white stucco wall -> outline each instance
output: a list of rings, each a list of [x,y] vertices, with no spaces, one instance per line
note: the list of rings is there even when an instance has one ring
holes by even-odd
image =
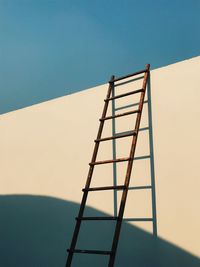
[[[1,181],[0,195],[19,194],[24,194],[52,196],[79,203],[82,195],[81,190],[84,186],[91,157],[99,123],[108,85],[107,84],[80,92],[2,115],[0,119],[0,165]],[[200,194],[200,170],[199,165],[200,137],[200,107],[199,103],[200,97],[200,77],[199,73],[200,65],[200,57],[197,57],[151,71],[152,114],[155,168],[158,236],[178,246],[195,255],[200,257],[200,216],[199,212]],[[151,196],[148,190],[141,192],[130,192],[125,216],[130,217],[151,217]],[[149,184],[150,180],[149,159],[135,161],[131,185],[142,185]],[[105,192],[102,199],[102,193],[90,194],[88,205],[108,213],[113,213],[113,197],[112,192]],[[112,185],[112,166],[107,164],[106,168],[99,166],[96,171],[94,185]],[[148,131],[140,133],[136,156],[149,155]],[[117,132],[130,129],[133,124],[130,117],[120,118],[116,123]],[[103,144],[99,159],[110,159],[112,155],[111,143],[107,142]],[[119,157],[128,155],[128,141],[117,142],[117,153]],[[141,81],[118,87],[119,92],[140,87]],[[141,127],[148,126],[147,104],[145,104]],[[131,103],[133,96],[116,102],[116,107]],[[151,232],[151,222],[136,224]],[[105,130],[104,136],[111,136],[111,123]],[[119,184],[122,176],[123,170],[118,169]]]

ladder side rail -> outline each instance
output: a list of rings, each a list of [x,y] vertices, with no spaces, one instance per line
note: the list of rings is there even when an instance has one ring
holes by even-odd
[[[118,245],[119,238],[124,211],[128,192],[128,188],[129,186],[131,173],[132,169],[136,146],[137,140],[140,124],[142,112],[145,96],[145,95],[149,73],[149,69],[150,65],[148,64],[147,63],[142,87],[144,90],[141,94],[139,105],[139,109],[140,111],[137,116],[135,124],[135,130],[136,134],[137,135],[133,136],[131,148],[130,153],[130,159],[128,163],[127,169],[124,186],[125,186],[122,194],[120,206],[118,214],[118,219],[116,225],[111,251],[112,251],[109,261],[108,267],[113,267],[114,265],[117,247]]]
[[[86,182],[85,188],[86,190],[83,193],[82,199],[78,215],[78,219],[79,218],[83,217],[83,215],[87,199],[88,194],[88,190],[87,189],[89,189],[91,181],[94,168],[95,165],[90,165]],[[69,253],[67,258],[66,267],[70,267],[72,262],[74,251],[77,241],[80,228],[81,224],[81,220],[77,220],[72,239],[71,243],[70,248],[68,251],[68,253]],[[109,85],[107,93],[107,98],[110,98],[110,96],[114,86],[114,76],[111,76],[111,78],[109,82]],[[96,160],[97,155],[100,142],[95,142],[95,145],[93,153],[91,162],[95,162]],[[96,139],[100,139],[102,134],[105,120],[101,120],[100,123],[98,132],[97,137]],[[109,101],[105,101],[105,102],[102,114],[102,119],[106,117],[106,114],[108,109]]]

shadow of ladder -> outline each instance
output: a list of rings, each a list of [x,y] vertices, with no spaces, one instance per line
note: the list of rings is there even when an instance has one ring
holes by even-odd
[[[150,73],[149,74],[147,84],[147,100],[143,102],[148,105],[148,127],[140,128],[139,131],[148,131],[149,149],[150,154],[146,156],[146,155],[138,157],[134,157],[134,160],[141,160],[149,158],[150,160],[150,171],[151,183],[150,185],[129,187],[129,190],[143,190],[147,189],[151,190],[151,194],[152,218],[123,218],[123,221],[132,222],[136,221],[137,222],[152,222],[152,233],[154,237],[157,237],[157,226],[156,203],[156,197],[155,178],[154,155],[153,135],[152,114],[151,88],[151,84]],[[119,133],[116,132],[116,122],[115,115],[117,111],[132,107],[135,107],[139,105],[139,103],[136,103],[116,108],[115,99],[112,103],[112,116],[114,117],[112,121],[112,135],[115,136]],[[118,212],[118,199],[116,190],[114,190],[113,195],[113,201],[114,205],[113,210],[114,216],[117,216]],[[113,164],[113,185],[117,187],[117,179],[118,181],[117,172],[117,165],[115,161]],[[114,161],[117,157],[116,139],[112,139],[112,152]],[[121,85],[132,82],[142,79],[142,77],[140,77],[127,81],[129,82],[122,83]],[[112,91],[112,97],[115,98],[115,87]],[[129,131],[125,132],[122,133],[124,134],[132,133]]]
[[[149,78],[149,70],[150,66],[148,63],[145,69],[119,78],[111,77],[107,94],[101,119],[99,128],[92,158],[90,165],[87,179],[85,187],[83,190],[83,195],[78,215],[76,219],[76,224],[70,247],[68,250],[68,256],[66,264],[66,267],[70,267],[71,266],[74,253],[96,254],[109,256],[109,260],[108,267],[113,267],[114,265],[121,228],[125,207],[129,186],[132,169],[137,141],[143,107],[145,99],[145,94]],[[76,249],[76,245],[82,221],[86,221],[93,220],[97,221],[102,220],[111,220],[116,221],[115,229],[111,251],[80,249]],[[88,193],[92,191],[101,191],[103,190],[114,190],[114,216],[98,217],[85,217],[84,212],[87,200]],[[113,160],[96,161],[99,146],[101,142],[112,140],[114,141],[119,138],[122,138],[132,136],[132,142],[129,157],[123,158],[116,158],[116,143],[113,141]],[[94,167],[101,164],[109,164],[109,163],[113,164],[114,186],[99,187],[91,188],[90,186],[92,178]],[[112,116],[106,116],[107,111],[110,101],[114,103],[116,99],[139,93],[140,93],[140,100],[138,105],[138,109],[131,111],[118,114],[112,114]],[[144,74],[143,80],[143,84],[141,89],[115,96],[115,82],[135,76],[140,74]],[[115,118],[125,116],[137,113],[134,130],[130,132],[117,134],[115,132]],[[116,163],[128,161],[124,185],[118,185],[117,182]],[[113,126],[113,136],[104,138],[101,137],[105,121],[112,120]],[[117,191],[122,189],[122,195],[120,203],[119,211],[117,211]],[[154,210],[153,218],[154,234],[156,233],[156,214]],[[153,177],[151,188],[153,197],[155,197],[155,190],[152,191],[153,185]],[[115,113],[115,109],[114,104],[112,104],[112,111]],[[152,196],[152,204],[156,205]],[[150,151],[153,147],[153,142],[150,146]],[[147,187],[140,187],[140,189],[147,189]],[[154,168],[153,170],[151,174],[154,173]],[[155,189],[155,182],[154,184],[154,189]],[[133,188],[138,190],[139,188]]]

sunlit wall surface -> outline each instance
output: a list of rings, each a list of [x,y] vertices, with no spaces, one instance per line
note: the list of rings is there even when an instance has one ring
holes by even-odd
[[[85,182],[98,127],[107,90],[109,84],[106,84],[80,92],[2,115],[0,121],[0,171],[1,175],[0,202],[1,219],[0,224],[1,237],[0,246],[0,256],[3,266],[63,266],[66,258],[66,249],[69,245],[75,222],[74,218],[77,213]],[[144,104],[144,108],[138,142],[131,182],[131,186],[150,185],[152,177],[152,163],[154,167],[157,222],[157,238],[152,235],[152,222],[125,222],[123,226],[116,263],[117,267],[123,266],[130,267],[135,262],[137,267],[150,266],[200,266],[200,232],[199,228],[200,222],[199,208],[200,198],[200,172],[199,168],[200,128],[199,120],[200,112],[199,101],[200,97],[199,82],[200,57],[191,59],[151,71],[150,85],[148,95],[152,97]],[[108,248],[111,243],[112,225],[98,223],[98,226],[94,224],[87,227],[83,224],[83,232],[79,244],[83,248]],[[131,190],[129,194],[125,214],[125,218],[135,218],[139,217],[148,218],[152,217],[152,199],[151,190]],[[113,191],[93,193],[89,194],[87,214],[113,214],[118,206],[120,198],[120,192],[114,200]],[[113,185],[113,165],[95,167],[92,185],[97,186]],[[129,96],[115,101],[115,114],[133,109],[137,107],[128,105],[138,104],[138,96]],[[133,129],[134,115],[118,118],[115,122],[115,132],[117,133]],[[128,156],[131,138],[116,140],[116,157]],[[103,267],[107,260],[92,257],[93,263],[89,262],[91,258],[83,256],[75,261],[75,266],[99,266]],[[100,148],[98,160],[109,159],[113,157],[113,142],[104,142]],[[141,88],[142,80],[138,80],[116,86],[115,93],[120,94],[127,91]],[[116,177],[118,184],[122,184],[124,178],[126,163],[119,163],[116,168]],[[113,131],[113,122],[106,122],[103,136],[111,136]],[[90,239],[84,244],[84,235],[88,230]],[[149,143],[151,134],[153,150]],[[113,112],[114,107],[110,106],[109,113]],[[153,152],[154,163],[149,155]],[[99,237],[95,238],[96,232],[101,233]],[[150,111],[148,102],[152,105]],[[150,134],[148,128],[152,126]],[[99,226],[102,230],[97,231]]]

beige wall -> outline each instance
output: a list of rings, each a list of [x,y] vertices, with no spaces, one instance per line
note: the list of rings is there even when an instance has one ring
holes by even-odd
[[[0,194],[26,194],[52,196],[79,203],[82,195],[81,190],[84,186],[96,135],[103,106],[107,88],[107,84],[77,93],[2,115],[0,119],[0,167],[1,179]],[[195,255],[200,257],[200,215],[199,211],[200,195],[199,191],[200,185],[199,153],[200,147],[200,126],[199,122],[200,112],[199,102],[200,98],[200,77],[199,73],[200,65],[200,57],[191,59],[151,71],[152,114],[155,166],[158,235],[168,241]],[[149,190],[141,192],[130,192],[125,217],[151,217],[151,195]],[[144,185],[150,183],[150,159],[135,161],[131,185]],[[88,205],[108,213],[113,213],[113,196],[110,191],[103,194],[98,193],[90,195]],[[96,168],[94,185],[112,185],[112,166],[107,164],[106,168],[100,166]],[[139,138],[136,156],[149,155],[148,131],[142,131]],[[116,121],[116,128],[117,132],[131,129],[133,124],[132,117],[120,118]],[[128,155],[130,139],[117,142],[117,153],[119,157]],[[109,159],[113,156],[111,143],[107,142],[103,145],[98,159]],[[129,89],[140,88],[142,80],[117,87],[116,94]],[[145,104],[142,122],[142,127],[148,126],[147,104]],[[130,96],[126,99],[116,101],[116,107],[128,104],[134,99]],[[118,182],[122,181],[125,163],[121,163],[118,173]],[[151,231],[151,222],[136,224],[141,228]],[[103,136],[112,135],[111,124],[108,123]],[[134,102],[138,102],[135,97]]]

